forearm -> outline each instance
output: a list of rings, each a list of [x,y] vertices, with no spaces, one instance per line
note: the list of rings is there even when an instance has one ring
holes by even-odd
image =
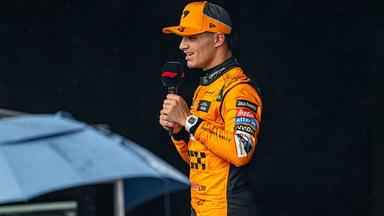
[[[252,157],[256,146],[257,141],[256,137],[257,131],[255,130],[249,133],[255,133],[253,134],[247,134],[250,138],[250,143],[249,149],[245,149],[240,142],[238,137],[240,132],[237,130],[233,132],[216,126],[212,124],[207,121],[201,121],[197,126],[194,131],[192,131],[194,137],[204,145],[213,153],[218,156],[236,166],[240,166],[244,165],[248,163]]]

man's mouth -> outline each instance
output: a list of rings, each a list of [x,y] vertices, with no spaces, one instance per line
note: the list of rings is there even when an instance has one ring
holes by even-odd
[[[186,55],[185,58],[187,60],[194,54],[191,52],[186,52],[185,55]]]

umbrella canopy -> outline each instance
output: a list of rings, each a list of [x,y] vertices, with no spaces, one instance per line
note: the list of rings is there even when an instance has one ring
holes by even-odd
[[[19,201],[24,201],[42,194],[72,187],[97,183],[113,181],[119,179],[124,179],[125,183],[126,207],[131,208],[161,194],[187,188],[189,183],[187,177],[148,151],[131,141],[116,134],[95,128],[79,121],[56,114],[57,115],[27,115],[0,119],[0,204]]]

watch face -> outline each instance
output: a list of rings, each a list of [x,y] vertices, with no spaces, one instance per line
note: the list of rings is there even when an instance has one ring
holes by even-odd
[[[190,124],[194,124],[197,120],[197,118],[193,116],[191,116],[188,120],[189,125]]]

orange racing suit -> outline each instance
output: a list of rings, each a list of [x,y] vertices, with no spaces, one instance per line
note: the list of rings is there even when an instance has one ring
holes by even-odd
[[[247,215],[255,215],[250,210],[254,204],[251,192],[248,184],[247,165],[254,153],[260,128],[262,109],[262,104],[258,89],[240,68],[235,58],[231,58],[207,72],[205,76],[201,78],[200,84],[195,91],[190,112],[198,117],[198,121],[190,130],[189,134],[184,130],[173,136],[172,140],[181,156],[190,166],[191,197],[192,215],[202,216]]]

